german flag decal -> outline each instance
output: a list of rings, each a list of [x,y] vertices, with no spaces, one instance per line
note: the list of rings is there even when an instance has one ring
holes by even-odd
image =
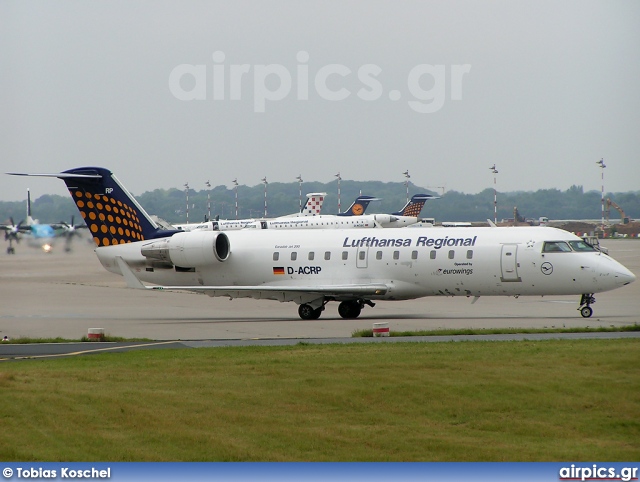
[[[273,274],[276,275],[284,275],[285,273],[284,267],[273,267]]]

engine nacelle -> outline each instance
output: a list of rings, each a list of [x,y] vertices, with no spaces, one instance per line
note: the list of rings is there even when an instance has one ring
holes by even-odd
[[[157,240],[150,243],[141,248],[141,254],[149,259],[158,260],[185,268],[191,268],[225,261],[230,256],[230,245],[228,237],[224,233],[211,231],[193,231],[191,232],[177,233],[170,237]]]
[[[387,214],[374,214],[373,216],[376,222],[380,223],[382,225],[388,225],[393,222],[397,220],[397,217]]]

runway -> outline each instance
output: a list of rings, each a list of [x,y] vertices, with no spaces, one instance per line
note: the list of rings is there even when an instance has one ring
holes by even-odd
[[[89,328],[103,328],[107,335],[129,338],[145,338],[153,340],[253,340],[260,339],[283,340],[342,339],[349,338],[354,330],[370,329],[374,322],[387,321],[391,330],[423,330],[443,328],[499,328],[512,327],[533,328],[586,326],[590,327],[632,325],[640,320],[640,282],[607,293],[597,294],[593,318],[583,319],[577,310],[578,296],[528,297],[513,298],[485,297],[472,305],[470,298],[433,297],[401,302],[378,302],[375,308],[365,307],[359,319],[345,321],[337,314],[337,303],[329,303],[320,320],[306,321],[299,319],[296,304],[262,300],[213,298],[193,293],[127,290],[123,278],[103,270],[89,242],[78,242],[72,253],[64,253],[60,247],[49,254],[27,247],[21,242],[13,256],[2,254],[0,258],[0,337],[63,338],[78,339],[87,334]],[[640,241],[628,239],[614,239],[603,242],[612,256],[640,277]]]

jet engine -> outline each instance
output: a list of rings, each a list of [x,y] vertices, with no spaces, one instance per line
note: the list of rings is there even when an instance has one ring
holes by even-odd
[[[395,216],[387,214],[374,214],[373,216],[375,220],[379,223],[383,225],[387,225],[398,220],[399,219]]]
[[[193,231],[174,234],[170,237],[157,240],[145,245],[141,249],[141,254],[150,260],[157,260],[185,268],[193,268],[208,265],[217,261],[222,262],[229,258],[230,252],[230,245],[228,237],[224,233],[212,231]]]

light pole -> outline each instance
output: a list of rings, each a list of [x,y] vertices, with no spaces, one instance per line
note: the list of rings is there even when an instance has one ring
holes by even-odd
[[[604,170],[606,166],[602,157],[600,160],[595,163],[601,168],[601,227],[604,235],[605,224],[604,219],[605,204],[604,197]]]
[[[337,179],[337,183],[338,203],[338,213],[341,213],[341,196],[340,183],[341,179],[340,172],[338,172],[334,177],[338,178]]]
[[[262,179],[262,181],[264,185],[264,218],[268,217],[267,216],[267,188],[268,182],[266,176]]]
[[[295,179],[299,181],[299,211],[301,214],[302,210],[302,197],[301,199],[302,191],[302,184],[303,180],[300,173],[300,175]]]
[[[207,206],[208,212],[207,217],[207,221],[210,221],[211,219],[211,210],[210,195],[210,191],[211,185],[209,180],[207,180],[205,184],[208,189],[207,196]]]
[[[494,224],[497,224],[497,198],[496,179],[496,175],[498,171],[495,164],[493,166],[489,168],[492,172],[494,176],[493,178],[494,180]]]
[[[234,184],[235,198],[235,213],[236,221],[238,218],[238,185],[237,178],[236,178],[231,182]]]
[[[189,221],[189,187],[188,182],[184,184],[186,196],[186,222],[188,225]]]
[[[403,173],[406,178],[405,182],[404,182],[406,189],[406,201],[408,204],[409,200],[409,180],[410,178],[409,171],[407,170]]]

